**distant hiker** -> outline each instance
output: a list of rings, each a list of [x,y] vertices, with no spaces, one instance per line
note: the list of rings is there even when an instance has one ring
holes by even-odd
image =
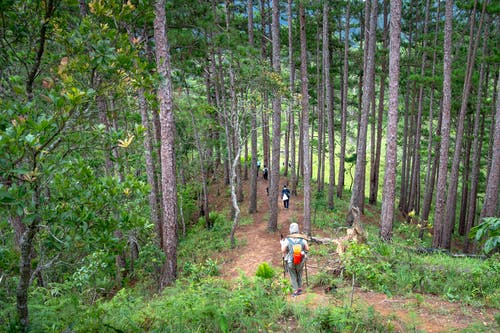
[[[263,179],[266,180],[268,179],[268,169],[266,165],[264,165],[263,172]]]
[[[285,184],[282,190],[282,199],[284,204],[284,208],[287,209],[289,208],[289,205],[290,191]]]
[[[260,160],[258,160],[257,163],[257,178],[258,176],[261,164]]]
[[[292,285],[293,291],[292,297],[296,297],[302,293],[302,274],[307,259],[307,255],[309,248],[306,238],[306,236],[299,233],[299,228],[297,223],[291,223],[289,229],[290,235],[280,241],[281,245],[281,250],[284,257],[284,261],[286,262]]]

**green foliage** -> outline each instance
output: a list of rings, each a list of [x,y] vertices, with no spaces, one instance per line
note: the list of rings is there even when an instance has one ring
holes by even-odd
[[[345,252],[343,258],[346,273],[355,276],[358,281],[360,281],[370,287],[373,286],[377,286],[385,292],[389,293],[388,287],[394,279],[394,273],[393,268],[390,262],[380,259],[368,245],[353,243],[348,247],[348,251]]]
[[[388,322],[387,322],[371,307],[364,311],[360,309],[355,309],[354,311],[345,307],[319,307],[313,314],[311,319],[312,323],[311,325],[313,330],[317,332],[350,332],[354,331],[367,332],[395,332],[394,327]]]
[[[195,265],[198,263],[215,262],[212,258],[215,254],[230,248],[229,235],[231,228],[231,224],[223,214],[213,211],[210,214],[210,218],[213,223],[213,226],[210,230],[206,228],[204,217],[201,216],[197,224],[188,229],[186,237],[180,240],[178,252],[178,259],[181,264],[180,266],[183,267],[184,263],[190,263],[187,265]]]
[[[396,244],[377,243],[370,247],[363,244],[352,244],[344,255],[345,271],[350,275],[354,275],[357,282],[370,289],[381,291],[389,295],[394,294],[404,294],[414,292],[436,294],[453,301],[459,300],[468,304],[499,307],[500,291],[497,286],[500,285],[500,266],[497,256],[484,260],[469,258],[453,258],[444,253],[440,253],[424,256],[418,254]]]
[[[198,282],[207,277],[212,277],[220,275],[220,272],[217,261],[209,258],[204,263],[198,264],[190,262],[185,262],[183,268],[183,276],[194,282]]]
[[[216,332],[257,331],[261,328],[267,331],[278,329],[277,320],[283,313],[286,308],[285,300],[279,296],[280,288],[271,288],[259,280],[253,282],[242,280],[233,288],[222,280],[207,278],[194,283],[180,284],[172,288],[166,289],[162,295],[149,300],[135,294],[133,290],[123,289],[110,301],[100,303],[95,307],[89,309],[76,320],[72,329],[79,331],[89,331],[110,332],[118,330],[129,332]]]
[[[276,275],[276,271],[271,267],[269,263],[265,262],[264,262],[260,264],[259,265],[255,274],[258,277],[265,279],[271,279],[275,277]]]
[[[198,194],[201,190],[201,185],[196,183],[190,183],[178,186],[178,203],[181,207],[184,218],[187,222],[185,223],[191,224],[197,221],[193,221],[199,210],[198,207]]]
[[[483,241],[483,249],[486,254],[496,251],[500,250],[500,217],[487,217],[483,219],[483,222],[476,226],[471,229],[470,237],[475,239],[477,241]]]

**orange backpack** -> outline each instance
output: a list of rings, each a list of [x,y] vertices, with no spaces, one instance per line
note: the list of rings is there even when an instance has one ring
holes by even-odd
[[[303,243],[302,239],[294,239],[290,238],[288,239],[290,246],[291,244],[291,255],[293,259],[292,263],[293,262],[296,266],[302,262],[304,256],[303,249]]]

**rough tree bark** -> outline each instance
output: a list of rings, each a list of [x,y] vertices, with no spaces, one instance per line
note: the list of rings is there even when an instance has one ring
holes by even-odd
[[[450,129],[451,93],[451,62],[452,40],[452,24],[453,0],[446,0],[445,8],[444,47],[443,72],[443,97],[442,110],[441,139],[439,167],[438,172],[435,210],[434,221],[433,239],[432,246],[436,248],[440,248],[444,247],[443,238],[443,224],[445,208],[447,172],[448,168],[448,160],[450,133]]]
[[[329,209],[334,209],[335,176],[335,148],[334,125],[334,119],[332,95],[332,87],[330,77],[330,67],[329,34],[329,27],[328,23],[329,13],[329,8],[328,3],[325,2],[323,6],[323,71],[325,90],[325,96],[326,112],[328,124],[328,140],[329,162],[329,170],[330,168],[329,177],[328,202]]]
[[[278,226],[278,206],[280,170],[280,151],[281,129],[281,97],[278,86],[276,87],[273,94],[273,99],[272,103],[273,107],[273,128],[272,151],[272,162],[270,166],[270,178],[269,197],[270,213],[268,223],[268,230],[272,232],[276,231]],[[273,73],[279,76],[281,71],[280,64],[280,28],[279,5],[278,1],[273,1],[272,12],[272,65]]]
[[[383,128],[383,115],[385,108],[384,101],[385,103],[385,89],[387,74],[387,58],[384,53],[381,60],[382,64],[381,66],[382,70],[380,77],[380,87],[378,107],[376,138],[376,146],[374,155],[374,159],[372,162],[370,177],[370,188],[369,203],[373,205],[377,204],[377,200],[379,189],[379,175],[381,155],[382,136]],[[383,50],[387,49],[388,45],[388,35],[389,31],[388,20],[388,9],[389,1],[384,0],[384,17]]]
[[[466,217],[464,234],[467,236],[474,225],[476,213],[477,192],[480,168],[480,161],[482,142],[479,140],[480,136],[480,124],[483,90],[484,80],[485,64],[483,59],[480,64],[477,94],[476,108],[474,118],[473,134],[472,153],[472,163],[470,191],[469,192],[467,203],[468,208]],[[483,38],[482,55],[487,57],[487,43],[489,32],[489,16],[487,15],[485,19],[485,32]],[[463,252],[468,253],[469,251],[470,241],[469,237],[465,237]]]
[[[290,190],[292,195],[297,195],[297,180],[298,178],[296,164],[296,147],[295,124],[295,114],[293,110],[294,106],[295,86],[295,69],[293,53],[293,33],[292,29],[293,25],[292,6],[292,0],[288,0],[288,44],[289,62],[290,80],[289,85],[290,93],[292,97],[290,101],[289,110],[290,136],[290,159],[291,167]]]
[[[390,17],[389,72],[389,105],[387,131],[387,140],[385,170],[380,229],[380,237],[385,240],[390,240],[392,236],[393,223],[395,199],[396,181],[397,147],[397,134],[399,87],[400,40],[401,26],[401,0],[393,0],[390,5],[391,19]]]
[[[252,102],[250,106],[251,118],[251,152],[250,185],[250,192],[249,199],[250,197],[249,208],[249,214],[254,214],[257,210],[257,162],[258,158],[257,135],[257,117],[255,105]],[[253,4],[252,0],[248,0],[248,26],[249,44],[252,49],[254,46],[253,17]]]
[[[167,31],[165,7],[165,0],[156,0],[155,5],[154,34],[156,45],[156,63],[157,71],[161,79],[157,94],[159,102],[160,112],[161,136],[161,170],[162,190],[163,198],[162,202],[163,212],[163,238],[162,249],[167,257],[162,267],[160,281],[160,289],[163,289],[174,282],[177,276],[177,210],[175,156],[175,127],[172,94],[171,65],[170,60],[169,45],[167,37]]]
[[[307,65],[307,56],[306,33],[306,19],[304,6],[301,2],[299,5],[300,40],[300,55],[301,63],[300,72],[301,76],[302,112],[302,130],[301,134],[302,138],[303,160],[302,158],[304,173],[304,213],[303,222],[304,226],[303,230],[306,235],[310,236],[311,230],[311,221],[310,217],[311,211],[311,170],[309,154],[310,154],[309,137],[309,103],[308,88]]]
[[[356,165],[354,183],[350,203],[350,208],[357,206],[363,214],[364,211],[365,187],[366,159],[366,151],[367,131],[370,102],[372,99],[375,68],[375,53],[376,31],[377,26],[376,21],[378,10],[378,1],[372,1],[371,6],[369,38],[366,42],[367,44],[366,71],[364,76],[362,104],[362,110],[359,128]]]
[[[466,75],[463,88],[461,106],[459,116],[457,120],[457,127],[454,151],[452,164],[446,201],[446,207],[443,224],[443,240],[442,247],[448,249],[451,247],[451,238],[456,216],[456,202],[460,162],[462,154],[462,143],[464,135],[464,126],[468,105],[472,77],[478,45],[482,31],[482,26],[486,5],[488,1],[484,1],[479,25],[476,36],[474,38],[475,21],[477,0],[475,0],[470,23],[469,43],[466,70]]]
[[[341,119],[341,130],[339,170],[337,189],[337,197],[342,199],[344,185],[345,169],[346,138],[347,115],[348,85],[348,76],[349,72],[348,67],[349,45],[350,23],[350,1],[347,1],[346,14],[346,22],[344,38],[344,48],[343,71],[342,96]]]
[[[500,168],[498,167],[500,164],[500,84],[500,80],[497,80],[496,93],[497,91],[496,106],[495,125],[494,129],[492,151],[492,156],[491,163],[483,205],[481,213],[481,219],[488,217],[498,216],[498,187],[500,184]]]

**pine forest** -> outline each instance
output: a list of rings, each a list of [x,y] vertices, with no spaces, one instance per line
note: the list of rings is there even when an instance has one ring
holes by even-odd
[[[500,2],[492,0],[281,0],[0,0],[0,332],[499,332],[500,324]],[[295,222],[308,246],[302,290],[296,288],[282,245],[288,241]]]

